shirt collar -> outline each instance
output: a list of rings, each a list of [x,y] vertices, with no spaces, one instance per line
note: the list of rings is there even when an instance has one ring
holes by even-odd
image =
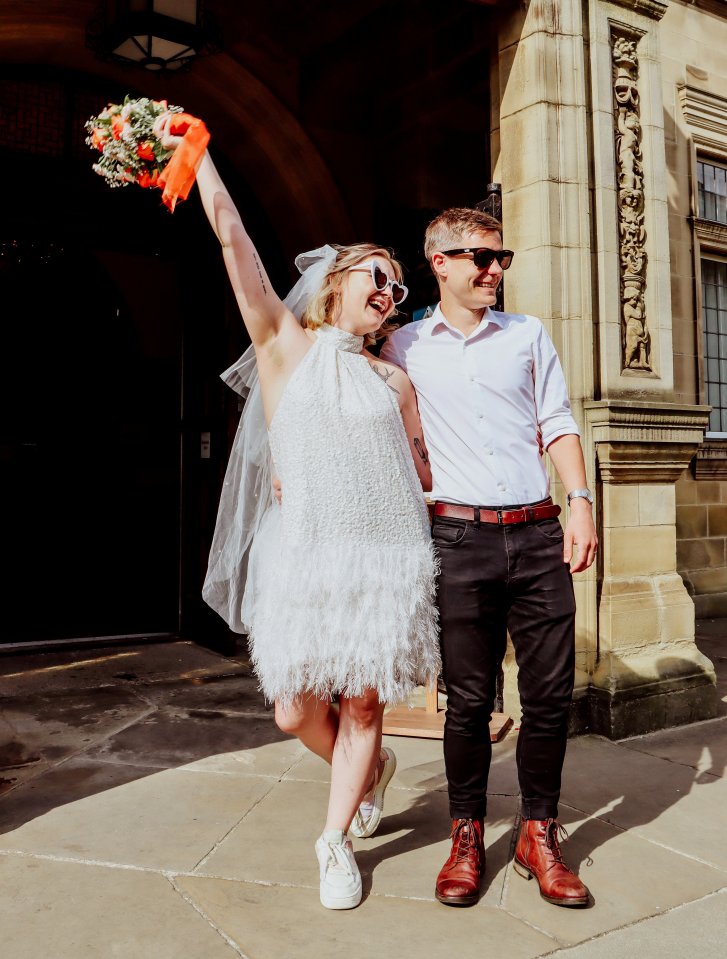
[[[441,301],[426,322],[426,331],[430,336],[434,336],[447,330],[458,338],[464,339],[463,334],[448,323],[441,309]],[[490,323],[502,328],[504,324],[502,315],[494,313],[488,306],[484,313],[481,321],[477,328],[466,339],[472,339],[482,333]]]

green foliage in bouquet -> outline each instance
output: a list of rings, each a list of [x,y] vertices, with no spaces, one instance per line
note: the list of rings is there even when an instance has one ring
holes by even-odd
[[[154,131],[156,121],[167,113],[183,113],[183,107],[168,105],[166,101],[158,101],[145,98],[134,99],[127,96],[122,104],[110,104],[97,116],[90,118],[85,125],[88,135],[85,142],[92,148],[99,151],[101,155],[97,163],[93,164],[93,171],[104,177],[110,188],[120,187],[135,183],[144,188],[156,186],[158,178],[173,153],[164,148]]]

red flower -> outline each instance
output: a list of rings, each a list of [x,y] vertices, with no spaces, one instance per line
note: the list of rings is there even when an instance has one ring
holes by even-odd
[[[93,147],[102,152],[107,141],[106,131],[101,128],[94,128],[91,135]]]
[[[116,140],[120,140],[124,126],[124,122],[120,115],[114,115],[112,119],[111,125],[113,138]]]
[[[143,170],[138,173],[137,172],[136,181],[139,186],[143,188],[156,187],[159,174],[158,170],[154,169],[150,174],[147,170]]]
[[[142,160],[149,161],[153,161],[155,158],[153,150],[153,142],[148,140],[138,144],[136,153]]]

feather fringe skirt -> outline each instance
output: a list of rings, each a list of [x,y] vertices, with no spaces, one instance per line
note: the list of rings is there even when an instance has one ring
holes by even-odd
[[[361,696],[367,689],[376,689],[381,702],[394,703],[405,701],[414,688],[437,676],[440,668],[437,611],[434,604],[437,564],[431,543],[391,546],[351,542],[305,545],[282,541],[280,510],[273,506],[266,515],[253,543],[241,615],[250,635],[252,661],[266,700],[288,704],[298,695],[309,692],[321,699],[339,694],[348,697]]]

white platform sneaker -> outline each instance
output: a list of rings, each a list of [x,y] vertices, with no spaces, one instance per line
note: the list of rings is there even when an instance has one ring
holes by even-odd
[[[354,817],[349,830],[358,838],[367,838],[373,835],[381,822],[384,805],[384,793],[396,769],[397,762],[393,750],[383,746],[382,751],[386,757],[380,779],[376,782],[372,800],[368,802],[362,802]]]
[[[354,856],[351,842],[342,830],[326,830],[316,842],[315,847],[320,867],[320,900],[323,906],[329,909],[349,909],[358,906],[362,897],[362,880]]]

